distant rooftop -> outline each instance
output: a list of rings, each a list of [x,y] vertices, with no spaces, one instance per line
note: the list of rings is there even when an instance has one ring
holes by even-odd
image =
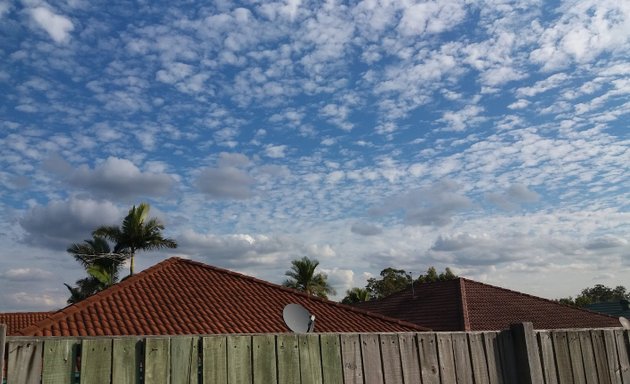
[[[360,308],[428,327],[436,331],[474,331],[507,329],[512,323],[532,322],[535,329],[588,328],[617,327],[621,326],[617,318],[586,310],[561,304],[550,300],[463,278],[458,278],[453,280],[431,283],[414,284],[414,294],[410,288],[382,299],[356,304]]]

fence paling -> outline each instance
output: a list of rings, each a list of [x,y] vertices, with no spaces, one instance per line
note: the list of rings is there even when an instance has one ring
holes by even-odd
[[[198,383],[255,384],[261,383],[372,384],[403,384],[416,383],[431,384],[570,383],[611,383],[630,384],[629,332],[619,329],[533,331],[531,324],[518,324],[503,332],[464,332],[360,334],[291,334],[144,337],[44,338],[7,337],[7,355],[0,362],[7,362],[7,384],[37,383],[70,384],[78,374],[81,383],[137,383],[194,384]]]

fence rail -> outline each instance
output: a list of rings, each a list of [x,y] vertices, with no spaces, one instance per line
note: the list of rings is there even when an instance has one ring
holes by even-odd
[[[620,329],[608,329],[533,331],[530,323],[523,323],[501,332],[448,332],[361,334],[278,334],[151,337],[44,338],[8,337],[3,351],[7,384],[37,383],[52,384],[84,383],[95,384],[155,383],[174,384],[186,383],[313,384],[439,384],[443,383],[498,384],[524,383],[541,384],[595,383],[630,384],[630,366],[628,358],[630,334]]]

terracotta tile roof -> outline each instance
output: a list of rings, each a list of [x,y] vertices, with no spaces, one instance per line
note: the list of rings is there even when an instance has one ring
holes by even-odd
[[[620,327],[619,319],[590,311],[560,304],[550,300],[462,278],[449,281],[421,284],[414,285],[415,296],[410,288],[383,299],[357,304],[359,308],[429,327],[435,331],[474,331],[507,329],[512,323],[532,322],[535,329]]]
[[[0,324],[7,324],[7,335],[15,335],[19,330],[29,326],[38,322],[50,316],[53,312],[16,312],[12,313],[0,313]]]
[[[299,303],[316,316],[315,332],[395,332],[428,330],[417,325],[375,314],[370,314],[360,309],[318,298],[287,288],[238,273],[179,258],[170,258],[130,278],[79,303],[66,307],[46,319],[20,331],[21,335],[44,336],[152,335],[251,333],[276,333],[289,332],[282,318],[282,312],[285,305],[291,303]]]

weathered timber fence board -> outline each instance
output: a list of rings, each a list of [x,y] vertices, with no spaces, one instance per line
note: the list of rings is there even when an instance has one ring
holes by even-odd
[[[8,342],[8,355],[7,378],[7,384],[39,384],[41,375],[42,365],[43,342],[40,340],[21,340]]]
[[[418,344],[417,344],[413,334],[398,334],[401,358],[401,364],[403,375],[403,383],[421,383],[421,378],[419,360]]]
[[[277,354],[278,384],[285,384],[300,383],[300,378],[299,342],[297,336],[298,335],[278,335],[276,347]]]
[[[630,384],[630,332],[621,329],[567,330],[533,331],[531,324],[519,324],[501,332],[463,332],[359,334],[291,334],[144,337],[39,338],[9,337],[7,344],[7,384],[71,384],[78,378],[81,383],[98,384],[120,383],[209,384],[408,384],[412,383],[433,384],[556,384],[569,383],[600,384]]]
[[[123,339],[117,338],[113,340],[112,353],[112,383],[129,384],[135,384],[139,381],[140,375],[141,350],[142,346],[140,339],[136,338],[125,338]]]
[[[276,361],[277,362],[275,336],[273,335],[257,335],[252,337],[253,365],[253,376],[254,384],[260,384],[273,383],[277,382]]]
[[[359,335],[349,334],[341,335],[342,362],[344,381],[345,384],[361,384],[364,382],[363,377],[363,370],[361,350],[361,341]]]
[[[211,336],[202,338],[202,348],[203,384],[221,384],[227,382],[227,336]]]
[[[330,334],[320,335],[322,363],[323,383],[328,384],[343,383],[343,371],[341,355],[341,348],[339,335]]]
[[[7,326],[6,324],[0,324],[0,382],[2,382],[3,381],[5,354]]]
[[[593,346],[591,338],[590,333],[586,332],[579,332],[580,345],[582,354],[582,360],[584,364],[585,376],[587,384],[597,384],[598,382],[597,367],[596,369],[595,358],[593,352]]]
[[[402,383],[403,377],[400,352],[400,347],[398,337],[396,334],[389,334],[387,335],[381,335],[380,339],[382,359],[384,383],[387,384],[395,384]]]
[[[87,339],[82,341],[81,350],[81,384],[107,384],[111,382],[112,344],[112,339]]]

